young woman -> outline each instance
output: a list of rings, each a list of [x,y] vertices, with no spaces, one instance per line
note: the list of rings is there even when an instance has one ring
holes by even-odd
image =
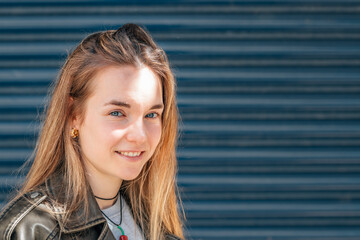
[[[24,183],[18,195],[0,212],[0,239],[119,239],[150,239],[183,239],[182,224],[177,203],[175,175],[177,168],[175,150],[178,117],[175,96],[175,81],[164,51],[156,45],[148,33],[135,24],[127,24],[118,29],[95,33],[85,38],[67,59],[61,71],[54,89],[42,130],[37,143],[34,160]]]

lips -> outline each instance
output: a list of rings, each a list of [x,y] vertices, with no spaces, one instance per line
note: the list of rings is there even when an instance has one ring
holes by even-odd
[[[126,159],[128,159],[134,161],[141,159],[142,155],[143,155],[144,151],[116,151],[117,154]]]
[[[123,151],[119,152],[119,153],[126,156],[134,157],[139,156],[142,152],[141,151],[135,152],[128,152]]]

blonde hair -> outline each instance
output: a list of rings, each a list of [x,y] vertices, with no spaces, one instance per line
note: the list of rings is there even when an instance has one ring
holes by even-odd
[[[153,240],[163,239],[168,232],[183,239],[182,221],[178,209],[177,187],[175,180],[177,165],[175,150],[177,138],[178,112],[176,104],[175,91],[175,80],[164,51],[156,45],[149,34],[136,24],[126,24],[117,30],[109,30],[92,34],[85,38],[69,56],[61,70],[48,107],[46,117],[35,150],[34,160],[20,193],[24,193],[34,189],[45,182],[47,178],[58,171],[62,171],[65,184],[65,194],[67,202],[65,219],[83,203],[88,208],[87,197],[88,185],[84,171],[84,167],[80,152],[80,147],[77,141],[70,137],[71,118],[75,115],[84,116],[85,103],[92,91],[91,82],[95,75],[101,68],[112,65],[119,66],[129,65],[137,67],[149,67],[158,77],[162,81],[164,108],[162,120],[162,135],[159,143],[152,157],[146,164],[137,178],[131,181],[122,181],[125,192],[130,201],[135,219],[140,223],[146,237]]]

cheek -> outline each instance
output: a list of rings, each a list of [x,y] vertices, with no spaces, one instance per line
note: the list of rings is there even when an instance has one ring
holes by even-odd
[[[102,146],[107,146],[111,144],[114,140],[114,136],[111,134],[112,130],[111,126],[109,124],[105,124],[105,123],[98,119],[94,118],[90,121],[85,122],[83,126],[79,131],[81,131],[80,136],[80,143],[82,148],[85,149],[92,154],[94,154],[103,150]],[[104,144],[99,144],[99,143],[103,143]]]
[[[161,124],[156,124],[158,125],[155,125],[151,127],[149,132],[150,138],[151,140],[150,141],[155,149],[158,144],[161,138],[162,133],[162,129]]]

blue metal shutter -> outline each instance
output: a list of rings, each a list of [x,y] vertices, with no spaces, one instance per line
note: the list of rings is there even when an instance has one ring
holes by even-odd
[[[76,1],[34,0],[0,0],[0,200],[4,205],[8,193],[18,180],[14,173],[29,155],[34,145],[38,123],[36,119],[44,102],[48,87],[55,77],[68,52],[84,37],[91,32],[117,28],[124,23],[133,22],[145,25],[157,41],[167,51],[178,81],[178,101],[183,123],[181,127],[182,135],[178,150],[179,162],[178,180],[188,221],[186,227],[189,239],[284,239],[295,240],[322,239],[341,240],[360,239],[360,42],[360,1],[350,0],[309,0],[187,1],[110,1],[80,0]]]

